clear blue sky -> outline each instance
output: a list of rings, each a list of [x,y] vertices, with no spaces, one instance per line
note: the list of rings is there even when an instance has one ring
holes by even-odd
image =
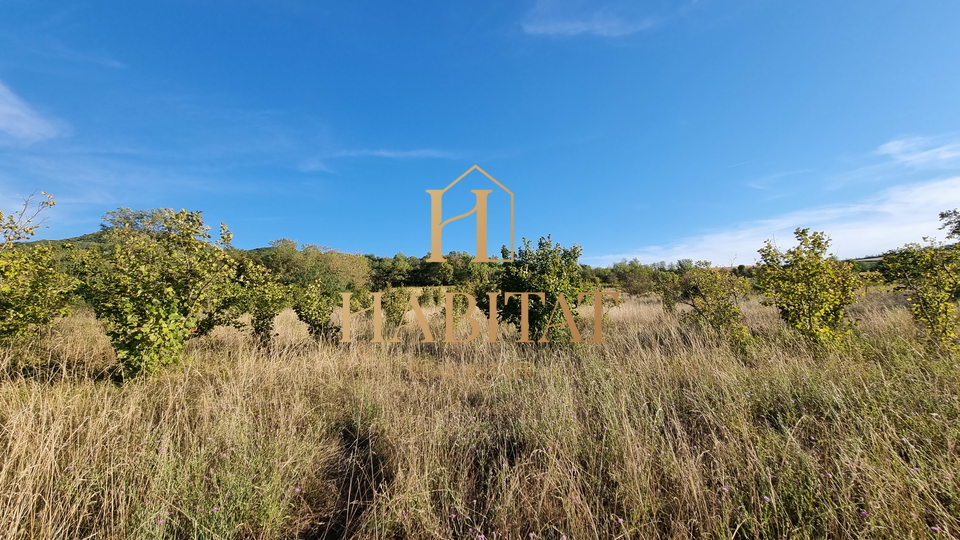
[[[830,233],[840,256],[865,256],[937,233],[937,212],[960,204],[960,2],[780,0],[585,2],[568,1],[398,2],[218,1],[92,2],[0,0],[0,209],[12,210],[21,195],[45,189],[58,199],[43,237],[62,238],[95,231],[104,212],[117,207],[202,209],[211,225],[224,220],[235,233],[235,246],[251,249],[281,236],[353,252],[424,254],[429,250],[428,189],[441,189],[475,163],[516,192],[517,238],[550,234],[562,243],[583,245],[585,262],[599,265],[635,255],[645,263],[687,257],[723,264],[751,263],[766,237],[788,246],[793,227],[807,226]],[[452,229],[445,249],[472,247]]]

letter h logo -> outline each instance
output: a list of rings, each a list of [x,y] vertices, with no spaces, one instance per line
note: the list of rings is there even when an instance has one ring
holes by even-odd
[[[428,262],[444,262],[442,246],[442,228],[451,222],[476,213],[476,252],[474,262],[512,262],[514,258],[514,194],[499,182],[478,166],[475,165],[442,190],[425,190],[431,196],[431,248]],[[488,207],[488,197],[493,190],[470,190],[476,196],[476,204],[472,210],[444,221],[442,210],[442,200],[443,194],[474,170],[479,171],[510,195],[510,259],[490,258],[488,252],[487,239]]]

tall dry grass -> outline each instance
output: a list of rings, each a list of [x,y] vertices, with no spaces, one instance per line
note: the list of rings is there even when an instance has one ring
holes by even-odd
[[[899,298],[879,293],[868,295],[851,313],[860,320],[858,331],[838,347],[811,346],[779,323],[775,310],[751,300],[744,317],[759,339],[749,350],[733,350],[700,329],[683,326],[650,298],[633,298],[608,312],[604,344],[548,345],[512,343],[422,344],[409,332],[401,343],[344,345],[313,342],[291,312],[281,314],[271,348],[259,350],[245,333],[226,328],[190,343],[184,361],[156,377],[117,386],[105,375],[113,359],[108,342],[89,312],[59,322],[40,341],[0,351],[7,375],[0,385],[0,532],[4,538],[915,538],[960,536],[960,373],[957,359],[927,352]],[[412,375],[409,365],[511,364],[518,361],[535,366],[528,378],[454,376],[422,379]],[[442,322],[434,307],[432,320],[440,337]]]

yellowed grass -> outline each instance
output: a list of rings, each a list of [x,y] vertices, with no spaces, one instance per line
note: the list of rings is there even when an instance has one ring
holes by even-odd
[[[655,298],[633,298],[608,312],[604,333],[608,343],[551,346],[513,343],[513,331],[504,331],[502,343],[420,343],[411,331],[397,344],[317,344],[290,310],[279,316],[271,348],[259,350],[245,332],[224,328],[189,344],[183,361],[155,377],[117,386],[102,375],[114,358],[102,331],[88,311],[58,322],[42,341],[0,351],[9,376],[0,384],[0,533],[5,538],[526,538],[866,538],[955,538],[960,530],[960,377],[957,359],[926,352],[901,301],[888,294],[872,294],[853,310],[860,329],[838,348],[809,345],[779,323],[775,310],[750,300],[744,318],[759,338],[750,351],[738,352],[663,312]],[[452,364],[532,362],[534,374],[523,381],[504,376],[417,379],[406,369],[411,363]],[[430,307],[431,324],[442,337],[441,313]]]

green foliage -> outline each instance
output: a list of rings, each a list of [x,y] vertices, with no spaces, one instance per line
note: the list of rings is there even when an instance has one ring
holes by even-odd
[[[239,324],[234,317],[246,307],[240,289],[247,280],[242,266],[226,252],[232,235],[223,223],[218,241],[213,241],[202,219],[202,213],[183,210],[159,209],[132,215],[122,208],[120,214],[108,213],[105,219],[114,248],[104,253],[92,249],[84,251],[80,260],[81,284],[78,291],[103,322],[121,365],[123,378],[154,372],[162,366],[178,361],[187,337],[207,331],[219,323]]]
[[[578,293],[595,291],[595,282],[586,281],[578,261],[583,249],[578,245],[566,248],[552,242],[551,237],[540,237],[535,250],[528,239],[523,238],[521,247],[517,250],[513,262],[503,263],[503,270],[492,279],[494,284],[500,292],[536,292],[545,293],[542,302],[539,296],[531,295],[528,316],[531,339],[539,339],[549,324],[563,323],[562,314],[559,309],[553,311],[562,293],[571,307],[575,305]],[[500,314],[500,320],[511,324],[519,329],[521,325],[521,305],[518,297],[514,297],[507,302],[502,294],[498,299]],[[565,326],[551,327],[550,340],[557,341],[570,338],[569,331]],[[477,306],[489,317],[490,308],[488,298],[485,294],[477,294]],[[502,258],[509,258],[509,251],[503,247]]]
[[[423,287],[418,297],[418,302],[421,307],[429,306],[435,303],[434,301],[436,297],[435,290],[440,288],[427,287]],[[441,299],[442,297],[442,291],[441,293]]]
[[[679,300],[680,289],[680,281],[678,273],[669,271],[659,270],[653,276],[653,289],[660,295],[662,302],[663,310],[668,313],[673,313],[676,309],[676,305]]]
[[[331,339],[339,330],[339,326],[332,323],[331,316],[334,309],[341,303],[342,299],[335,284],[330,281],[318,280],[305,287],[297,290],[295,299],[293,303],[293,308],[300,320],[307,324],[310,334],[317,339]]]
[[[637,295],[645,294],[654,291],[656,288],[654,277],[655,270],[649,266],[641,264],[638,259],[635,258],[628,262],[625,258],[622,262],[614,263],[610,271],[610,275],[613,280],[620,290],[628,294]]]
[[[75,286],[75,280],[56,269],[54,264],[55,252],[48,246],[35,246],[29,249],[18,247],[19,241],[31,239],[42,222],[36,220],[43,210],[54,205],[53,197],[42,192],[47,198],[31,210],[31,198],[26,199],[21,210],[8,215],[0,212],[0,294],[0,338],[16,338],[35,333],[37,329],[55,318],[69,315],[68,296]]]
[[[263,271],[263,276],[250,290],[250,303],[251,325],[253,334],[258,343],[265,344],[270,343],[275,318],[282,310],[290,304],[290,291],[289,287],[272,280]]]
[[[796,230],[794,234],[799,244],[783,253],[770,240],[759,250],[761,262],[756,269],[757,285],[766,297],[764,303],[778,307],[781,318],[808,338],[821,342],[836,341],[848,332],[852,324],[846,317],[846,307],[855,301],[857,290],[861,285],[860,280],[851,263],[826,256],[829,240],[823,232],[812,232],[805,228]]]
[[[745,344],[750,338],[749,330],[741,323],[741,303],[750,289],[749,280],[732,273],[710,268],[710,262],[699,261],[692,268],[674,273],[665,271],[658,282],[658,291],[664,300],[664,305],[673,309],[678,302],[688,306],[693,310],[684,316],[689,320],[704,324],[711,328],[719,338],[741,345]]]
[[[336,283],[336,288],[363,287],[369,283],[371,275],[370,263],[367,257],[338,252],[327,247],[310,244],[299,246],[296,242],[286,239],[271,241],[270,247],[251,250],[248,255],[255,261],[269,269],[275,280],[283,284],[299,287],[306,287],[319,280]]]
[[[885,253],[883,257],[885,273],[896,281],[898,290],[907,291],[911,305],[911,311],[915,320],[926,330],[932,342],[946,349],[957,349],[956,341],[958,320],[956,313],[955,300],[960,289],[960,249],[956,246],[946,246],[931,241],[925,247],[918,244],[908,244],[902,248]]]
[[[409,304],[410,298],[410,292],[407,288],[401,287],[396,288],[392,287],[388,287],[384,291],[381,299],[384,319],[388,328],[393,328],[402,324],[406,313],[410,308]]]
[[[941,212],[938,216],[943,224],[939,229],[947,231],[947,238],[952,239],[960,239],[960,211],[956,209]]]

